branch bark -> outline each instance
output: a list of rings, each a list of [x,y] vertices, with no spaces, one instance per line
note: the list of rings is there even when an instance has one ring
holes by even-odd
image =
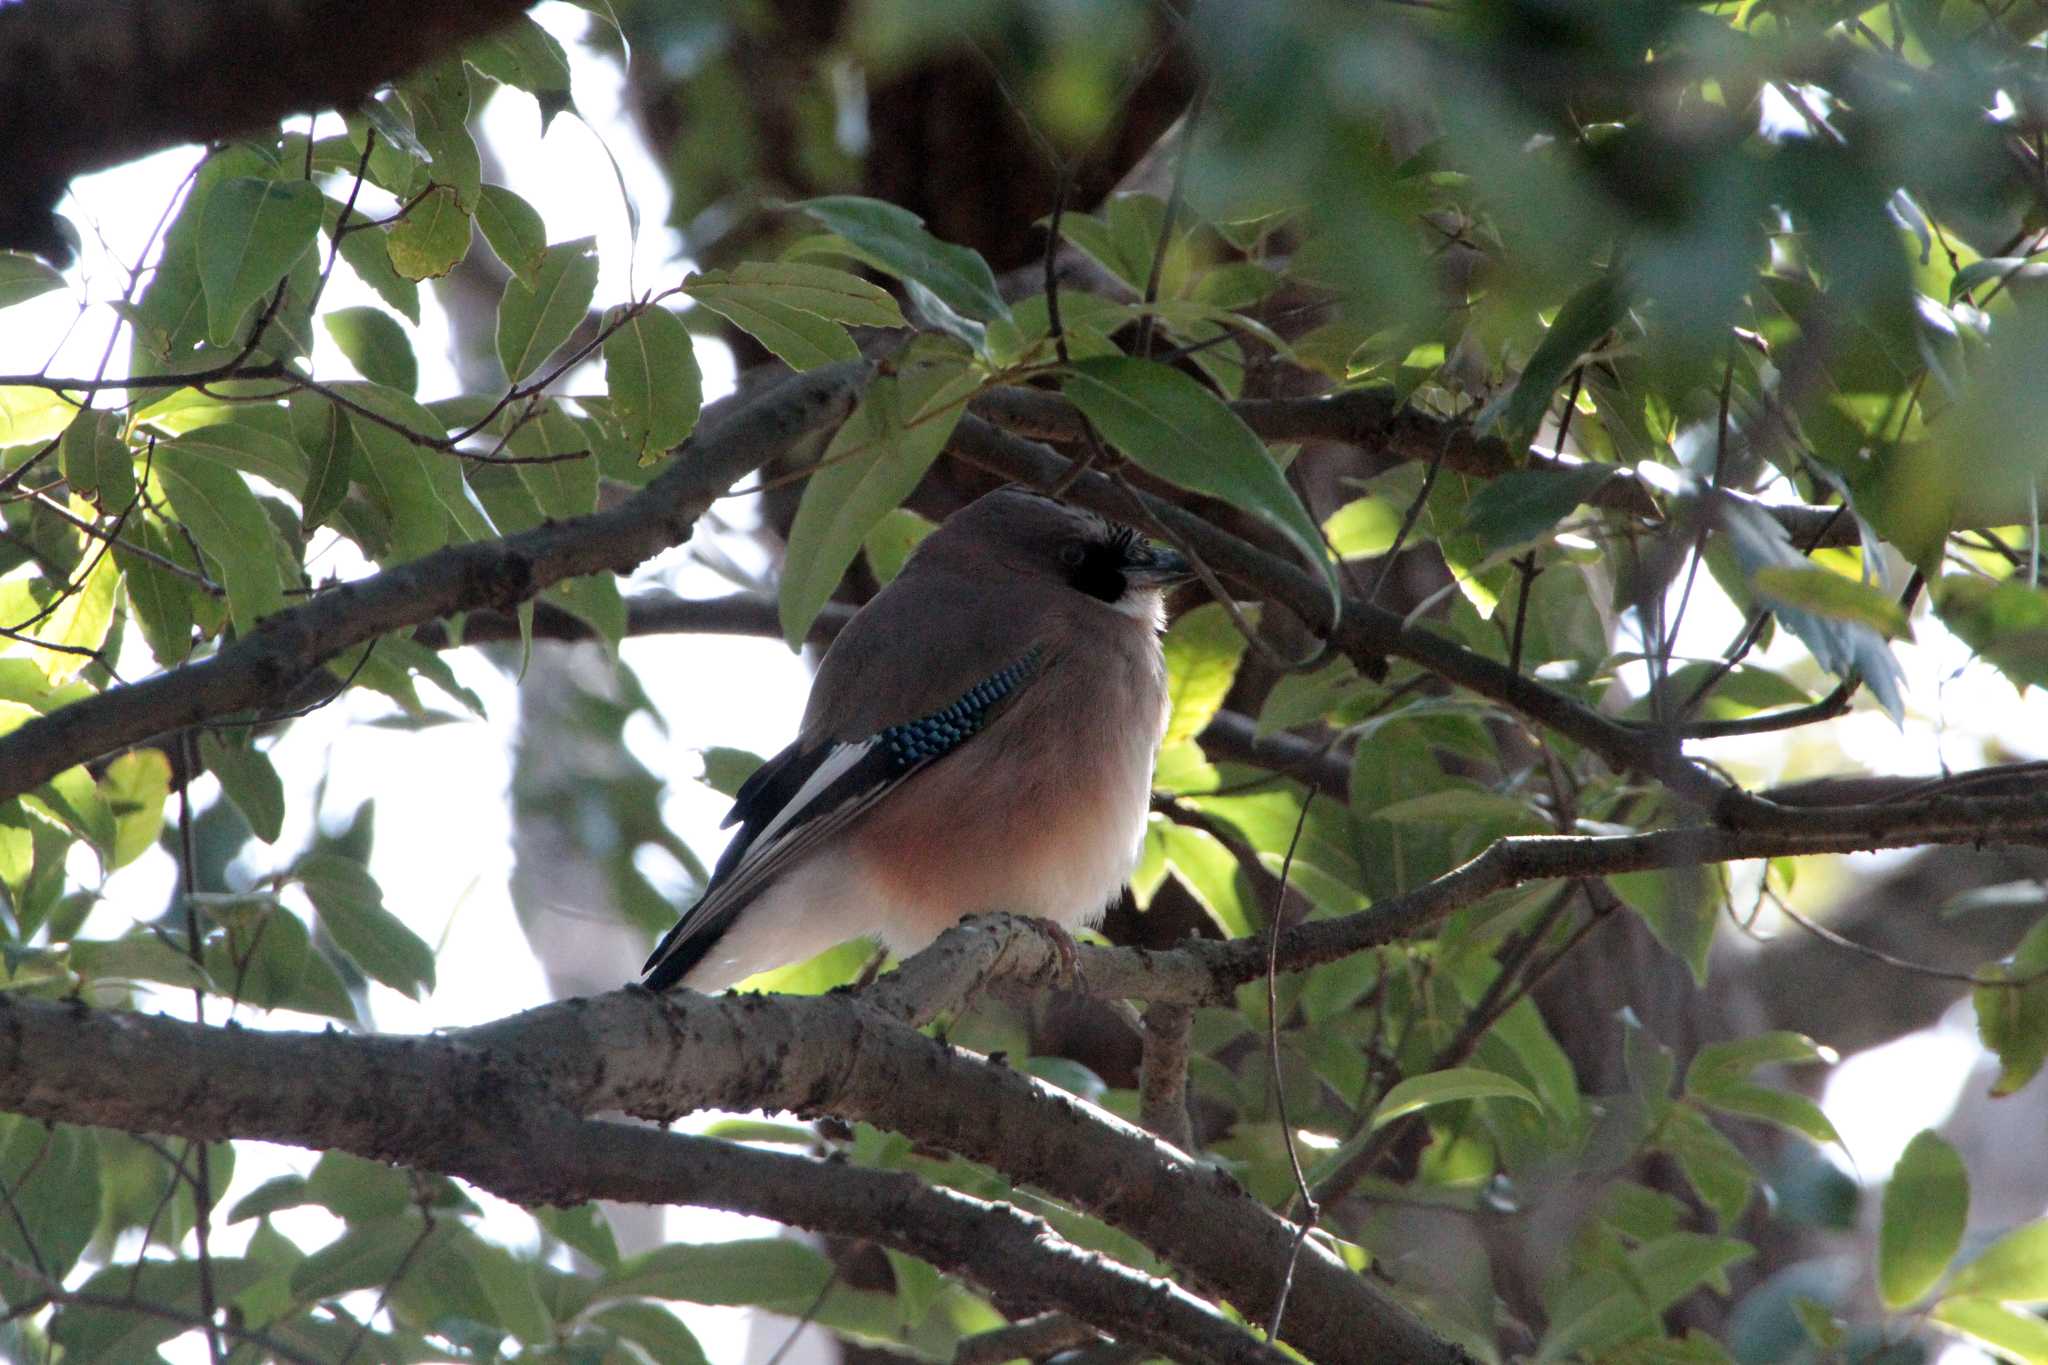
[[[594,572],[624,573],[688,537],[697,518],[733,483],[807,433],[845,418],[871,372],[866,362],[845,362],[799,374],[743,403],[719,405],[655,480],[617,506],[498,540],[457,545],[330,590],[262,620],[257,629],[208,658],[74,703],[0,736],[0,802],[33,789],[64,769],[176,729],[271,703],[312,671],[356,644],[479,606],[507,610],[555,583]]]
[[[1248,1311],[1262,1312],[1277,1293],[1291,1243],[1289,1228],[1228,1178],[1089,1105],[1002,1065],[959,1052],[897,1023],[857,997],[655,996],[633,989],[543,1007],[455,1037],[392,1038],[214,1028],[162,1017],[0,997],[0,1107],[35,1117],[211,1139],[244,1137],[316,1146],[463,1176],[516,1200],[558,1202],[591,1198],[701,1202],[879,1240],[982,1277],[1012,1264],[1008,1253],[987,1261],[960,1234],[982,1225],[999,1250],[1040,1237],[1011,1211],[928,1191],[911,1176],[837,1168],[649,1131],[587,1121],[602,1109],[662,1120],[699,1107],[763,1108],[864,1119],[973,1158],[1098,1214]],[[1311,1245],[1296,1270],[1287,1337],[1318,1361],[1452,1363],[1464,1359],[1331,1253]],[[1196,1331],[1188,1304],[1148,1282],[1139,1294],[1123,1270],[1086,1276],[1067,1258],[1026,1285],[1113,1335],[1156,1341],[1174,1317],[1175,1357],[1266,1359],[1247,1337],[1227,1351]]]

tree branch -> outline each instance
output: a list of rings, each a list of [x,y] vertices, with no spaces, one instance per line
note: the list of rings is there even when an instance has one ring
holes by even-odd
[[[1267,441],[1323,440],[1340,442],[1403,461],[1433,463],[1462,474],[1491,479],[1517,471],[1562,472],[1582,468],[1580,464],[1535,450],[1520,450],[1500,438],[1480,433],[1469,421],[1435,416],[1401,404],[1391,389],[1375,387],[1307,397],[1243,399],[1228,404],[1252,430]],[[998,388],[979,395],[969,404],[970,412],[1017,435],[1066,445],[1083,441],[1082,414],[1062,395],[1040,389]],[[1854,520],[1837,517],[1835,508],[1798,504],[1767,503],[1724,489],[1722,495],[1750,503],[1776,519],[1798,543],[1820,546],[1857,545],[1858,533]],[[1631,469],[1612,465],[1609,480],[1583,497],[1585,503],[1651,520],[1663,520],[1663,512]]]
[[[1260,1312],[1277,1291],[1291,1237],[1287,1226],[1228,1179],[1117,1119],[1029,1077],[922,1036],[849,994],[814,998],[666,996],[633,989],[551,1005],[451,1037],[390,1038],[203,1027],[168,1018],[0,996],[0,1107],[41,1118],[216,1139],[239,1136],[327,1148],[468,1177],[511,1198],[560,1202],[595,1197],[697,1201],[884,1240],[943,1265],[953,1256],[915,1239],[923,1210],[855,1218],[842,1182],[819,1193],[819,1165],[749,1152],[760,1173],[733,1174],[736,1157],[680,1186],[657,1184],[671,1165],[710,1162],[723,1145],[692,1138],[627,1161],[625,1132],[571,1121],[605,1109],[663,1120],[700,1107],[761,1108],[863,1119],[965,1155],[1086,1208],[1136,1237],[1242,1308]],[[1317,1360],[1446,1363],[1464,1359],[1332,1254],[1311,1246],[1297,1269],[1288,1338]],[[1101,1302],[1046,1295],[1116,1336],[1132,1331],[1130,1319],[1105,1319]],[[908,1176],[865,1173],[908,1200]]]
[[[271,703],[316,668],[355,645],[456,612],[479,607],[508,609],[557,582],[596,572],[623,573],[688,537],[697,518],[736,480],[788,446],[797,436],[843,419],[869,378],[866,362],[843,362],[794,376],[743,403],[717,405],[657,478],[618,506],[493,541],[457,545],[330,590],[262,620],[257,629],[206,659],[73,703],[0,736],[0,802],[33,789],[62,770],[163,733]]]

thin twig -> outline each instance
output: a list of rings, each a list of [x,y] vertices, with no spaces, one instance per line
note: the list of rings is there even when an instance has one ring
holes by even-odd
[[[1288,1111],[1281,1069],[1277,992],[1278,948],[1291,866],[1317,791],[1311,787],[1306,793],[1282,865],[1267,937],[1266,1002],[1268,1013],[1268,1057],[1277,1114],[1296,1189],[1297,1231],[1267,1326],[1267,1338],[1277,1342],[1303,1244],[1319,1222],[1320,1208],[1306,1181]]]

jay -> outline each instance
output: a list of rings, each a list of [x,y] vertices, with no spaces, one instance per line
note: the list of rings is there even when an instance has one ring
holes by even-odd
[[[821,661],[797,738],[743,785],[724,824],[739,825],[700,898],[662,939],[645,966],[645,986],[711,991],[862,935],[907,955],[967,915],[1004,910],[1070,928],[1097,922],[1128,880],[1140,845],[1168,705],[1160,636],[1165,588],[1190,576],[1185,559],[1091,513],[1013,485],[979,498],[924,539],[897,577],[850,620]]]

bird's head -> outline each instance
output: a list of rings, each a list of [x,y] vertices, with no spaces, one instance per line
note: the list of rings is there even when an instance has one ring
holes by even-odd
[[[1135,531],[1086,509],[1071,506],[1021,486],[1011,485],[986,495],[951,517],[920,546],[913,565],[981,565],[1022,578],[1052,581],[1115,608],[1148,619],[1157,619],[1162,590],[1193,576],[1187,560],[1176,551],[1153,544]]]

